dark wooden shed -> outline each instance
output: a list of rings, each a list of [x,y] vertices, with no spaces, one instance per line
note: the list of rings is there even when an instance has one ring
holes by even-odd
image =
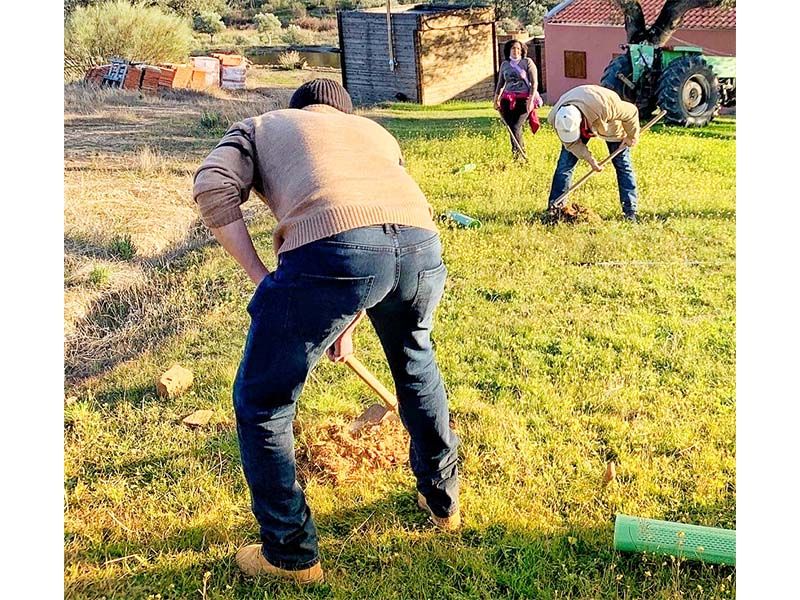
[[[388,15],[385,7],[351,11],[340,11],[338,15],[343,83],[356,104],[369,104],[384,101],[410,101],[422,104],[436,104],[453,99],[488,99],[492,97],[497,63],[495,17],[493,7],[445,6],[419,4],[393,7]]]

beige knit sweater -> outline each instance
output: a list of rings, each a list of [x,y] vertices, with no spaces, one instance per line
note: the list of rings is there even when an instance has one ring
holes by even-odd
[[[577,107],[586,119],[591,130],[601,139],[609,141],[620,141],[624,138],[638,136],[640,130],[638,108],[633,104],[623,100],[613,91],[597,85],[582,85],[567,91],[552,108],[548,116],[549,123],[554,126],[556,113],[563,105],[572,105]],[[590,158],[591,154],[586,145],[579,139],[575,142],[564,144],[565,148],[579,158],[586,160]]]
[[[404,169],[401,151],[395,138],[371,119],[347,114],[325,105],[313,105],[300,110],[294,109],[277,110],[233,124],[195,173],[193,194],[203,221],[209,228],[218,228],[242,218],[240,204],[247,200],[251,190],[267,203],[278,222],[273,235],[275,253],[285,252],[316,240],[358,227],[387,223],[415,226],[436,231],[431,208],[419,187]]]

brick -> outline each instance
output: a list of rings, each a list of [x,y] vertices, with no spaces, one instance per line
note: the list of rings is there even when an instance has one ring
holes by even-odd
[[[609,461],[607,464],[606,471],[604,475],[604,483],[608,484],[616,479],[616,467],[614,461]]]
[[[183,419],[182,423],[189,427],[202,427],[208,424],[214,412],[210,410],[197,410]]]
[[[193,373],[189,370],[182,367],[176,364],[163,374],[157,383],[157,391],[160,396],[170,399],[174,399],[190,388],[193,382]]]

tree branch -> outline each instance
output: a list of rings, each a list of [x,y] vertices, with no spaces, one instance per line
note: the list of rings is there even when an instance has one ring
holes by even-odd
[[[647,38],[647,34],[646,25],[643,12],[638,0],[611,0],[624,15],[627,40],[628,43],[639,43],[643,41]]]
[[[682,19],[686,12],[698,8],[718,7],[722,4],[724,0],[667,0],[653,25],[647,30],[646,41],[656,46],[662,46],[679,26]]]

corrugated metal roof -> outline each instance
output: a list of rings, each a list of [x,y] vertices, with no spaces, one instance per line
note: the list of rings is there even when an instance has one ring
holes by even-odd
[[[545,21],[550,24],[602,25],[611,26],[624,26],[624,19],[623,14],[611,0],[572,0],[564,3],[562,7],[553,9]],[[685,29],[736,29],[736,8],[716,8],[699,8],[688,11],[684,16],[680,28]],[[654,22],[666,0],[639,0],[648,26]]]

